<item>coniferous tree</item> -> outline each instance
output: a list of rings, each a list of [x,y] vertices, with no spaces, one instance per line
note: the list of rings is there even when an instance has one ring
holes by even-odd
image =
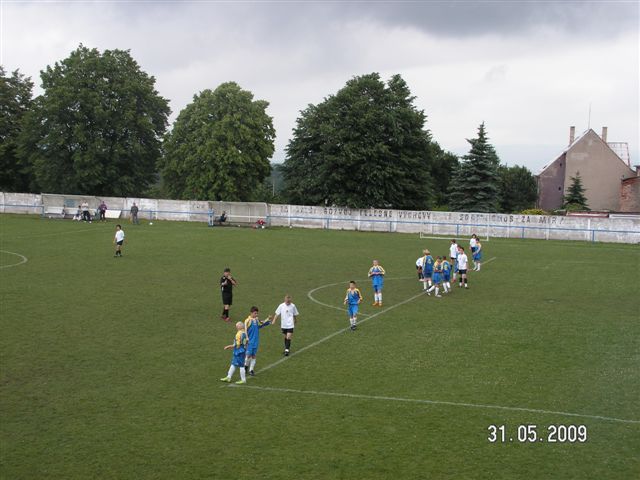
[[[582,183],[579,171],[578,170],[575,177],[570,177],[571,183],[564,198],[563,207],[568,210],[589,210],[587,199],[585,195],[585,190]]]
[[[467,140],[471,146],[469,153],[465,156],[450,186],[450,196],[451,208],[455,211],[480,212],[498,212],[499,196],[498,172],[499,160],[494,148],[488,141],[484,123],[479,126],[477,138]]]

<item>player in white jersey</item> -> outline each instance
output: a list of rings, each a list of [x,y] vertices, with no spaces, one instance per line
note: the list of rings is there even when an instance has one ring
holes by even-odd
[[[281,330],[284,336],[284,355],[288,356],[290,352],[291,342],[292,335],[296,324],[299,313],[296,306],[292,302],[291,295],[286,295],[283,302],[277,308],[272,322],[275,324],[278,318],[281,317]]]
[[[125,235],[120,224],[119,224],[117,225],[116,226],[116,232],[114,238],[114,242],[112,243],[116,244],[116,250],[114,256],[115,257],[122,257],[122,251],[121,251],[123,243],[124,243]]]
[[[458,264],[458,273],[460,274],[460,278],[459,287],[462,287],[464,282],[464,287],[468,289],[467,279],[468,259],[463,247],[459,247],[458,250],[457,260]]]
[[[458,247],[457,243],[455,239],[451,239],[450,252],[451,268],[453,271],[453,281],[455,282],[457,274],[455,266],[456,266],[457,257],[458,253]]]
[[[424,284],[423,267],[424,257],[422,256],[416,260],[416,268],[418,277],[418,281],[423,283],[423,289],[426,290],[426,284]]]
[[[477,236],[474,232],[471,237],[469,242],[472,259],[477,249],[477,244],[478,238],[477,240]],[[475,268],[475,262],[474,264],[474,270]]]

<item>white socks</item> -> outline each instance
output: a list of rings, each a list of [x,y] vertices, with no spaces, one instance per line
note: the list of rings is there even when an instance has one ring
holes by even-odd
[[[381,303],[382,301],[382,293],[374,293],[374,301],[378,303]]]
[[[254,370],[256,362],[256,359],[254,358],[252,358],[250,362],[250,365],[249,370],[252,371]]]
[[[229,369],[227,377],[231,379],[236,369],[236,365],[231,365]],[[239,368],[240,376],[242,381],[246,381],[246,376],[244,368]]]

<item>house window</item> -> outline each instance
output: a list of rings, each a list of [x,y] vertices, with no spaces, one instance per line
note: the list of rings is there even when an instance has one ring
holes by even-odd
[[[561,191],[562,189],[561,185],[560,187],[559,185],[558,190]]]

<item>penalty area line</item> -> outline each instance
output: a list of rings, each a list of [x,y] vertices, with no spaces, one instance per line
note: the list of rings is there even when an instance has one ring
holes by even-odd
[[[310,390],[244,385],[227,385],[222,387],[244,389],[253,389],[267,392],[286,393],[315,396],[323,396],[382,401],[420,404],[431,405],[440,405],[476,409],[486,409],[510,411],[523,412],[548,415],[555,415],[584,418],[628,424],[640,424],[640,420],[624,419],[606,416],[539,409],[532,408],[470,403],[423,399],[418,399],[373,395],[333,392]]]
[[[283,363],[292,357],[321,344],[340,334],[344,333],[350,330],[350,327],[345,327],[330,334],[323,338],[300,349],[295,351],[288,356],[281,359],[259,370],[264,372]],[[358,322],[358,326],[377,317],[391,310],[407,303],[425,294],[425,290],[401,302],[383,309]]]

